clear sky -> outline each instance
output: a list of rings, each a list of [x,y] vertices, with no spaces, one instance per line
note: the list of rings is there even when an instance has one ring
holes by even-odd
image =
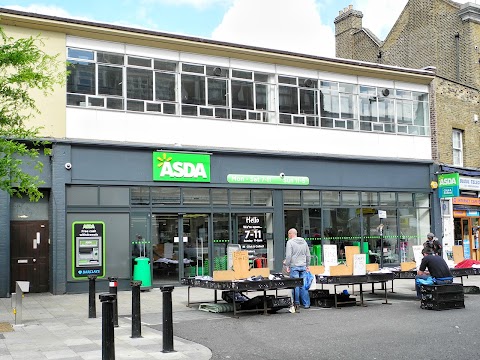
[[[408,0],[80,0],[0,0],[0,6],[30,12],[142,28],[250,45],[330,57],[334,57],[334,20],[341,10],[352,4],[353,8],[363,12],[363,26],[369,29],[383,41],[406,4]],[[456,0],[461,4],[469,0]]]

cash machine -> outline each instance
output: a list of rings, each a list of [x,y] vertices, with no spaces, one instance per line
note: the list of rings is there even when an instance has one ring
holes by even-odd
[[[104,242],[105,238],[104,233],[105,228],[103,222],[74,222],[72,226],[73,227],[72,236],[73,243],[72,244],[73,255],[72,264],[73,265],[72,274],[73,278],[78,279],[86,278],[90,275],[95,275],[102,278],[105,274],[105,265]]]

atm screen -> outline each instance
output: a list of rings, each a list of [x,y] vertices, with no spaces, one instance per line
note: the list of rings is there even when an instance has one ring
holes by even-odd
[[[79,247],[98,247],[98,240],[86,239],[81,239],[83,240],[79,240]]]

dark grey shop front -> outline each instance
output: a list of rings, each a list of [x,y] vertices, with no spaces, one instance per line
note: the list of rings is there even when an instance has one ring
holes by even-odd
[[[377,263],[380,255],[385,262],[394,265],[408,257],[408,249],[418,236],[420,226],[430,228],[437,216],[432,204],[429,185],[433,171],[432,162],[420,162],[341,158],[298,155],[241,153],[232,151],[178,152],[168,149],[55,144],[52,159],[47,159],[51,180],[45,190],[48,203],[49,243],[49,288],[52,293],[87,291],[86,271],[78,273],[83,261],[93,261],[95,270],[104,266],[104,276],[119,276],[119,287],[129,287],[136,258],[149,258],[154,286],[168,282],[178,282],[181,277],[193,275],[211,275],[214,270],[226,269],[228,265],[228,246],[234,245],[249,251],[253,266],[266,266],[280,271],[284,253],[286,229],[295,226],[311,245],[337,244],[340,258],[342,247],[358,243],[369,243],[361,248],[369,252],[368,261]],[[385,243],[380,248],[375,230],[379,223],[377,210],[386,210],[388,222]],[[184,162],[163,170],[179,180],[154,177],[154,172],[162,168],[164,161],[186,153]],[[0,213],[0,224],[16,221],[13,217],[15,202],[1,193],[2,198],[11,204],[12,211]],[[191,153],[207,155],[209,171],[188,160]],[[6,270],[12,278],[10,257],[0,254],[0,270]],[[10,249],[10,233],[5,237],[0,234],[0,249]],[[9,280],[0,280],[0,296],[8,295]],[[153,157],[154,151],[166,157],[158,164]],[[101,224],[102,235],[95,227],[94,223]],[[100,281],[99,286],[107,286],[106,281]],[[321,262],[321,256],[313,261]]]

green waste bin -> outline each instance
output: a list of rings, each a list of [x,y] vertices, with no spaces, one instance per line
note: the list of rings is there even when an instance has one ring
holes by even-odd
[[[312,258],[311,263],[313,265],[321,265],[322,263],[322,252],[321,245],[313,245],[311,251],[311,255],[315,256]]]
[[[150,259],[146,257],[138,257],[134,259],[133,277],[133,281],[142,281],[141,290],[150,289],[152,286],[151,276]]]

